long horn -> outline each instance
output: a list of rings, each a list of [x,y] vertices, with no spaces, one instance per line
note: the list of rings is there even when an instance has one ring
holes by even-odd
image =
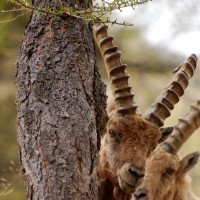
[[[197,103],[197,105],[192,105],[189,112],[183,117],[185,118],[180,118],[176,126],[175,127],[173,134],[166,140],[160,145],[166,150],[171,153],[176,154],[186,140],[191,136],[194,131],[200,127],[200,100],[198,100]]]
[[[166,87],[164,91],[157,97],[155,101],[150,107],[144,114],[147,120],[153,123],[158,125],[160,127],[164,125],[164,120],[168,117],[170,116],[171,112],[174,108],[174,104],[178,103],[179,99],[184,93],[184,91],[187,87],[189,83],[189,81],[192,77],[196,68],[197,58],[195,54],[192,54],[187,60],[176,68],[173,72],[176,73],[172,80],[171,81],[168,87]]]
[[[112,36],[108,36],[107,31],[107,26],[100,23],[96,23],[93,28],[93,33],[100,50],[102,57],[103,57],[106,68],[109,78],[111,82],[111,87],[115,100],[115,106],[117,110],[117,112],[124,115],[129,114],[135,114],[137,107],[137,106],[134,101],[134,94],[131,93],[131,88],[128,83],[128,81],[129,75],[125,72],[126,64],[122,64],[121,59],[120,61],[121,52],[118,51],[118,47],[113,45],[113,38]]]

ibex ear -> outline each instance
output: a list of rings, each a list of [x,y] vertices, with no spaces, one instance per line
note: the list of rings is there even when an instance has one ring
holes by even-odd
[[[160,129],[161,133],[161,137],[158,142],[159,143],[160,143],[164,141],[171,135],[174,130],[174,126],[169,126],[171,127],[161,128]]]
[[[180,162],[180,170],[182,175],[186,174],[189,170],[190,170],[196,165],[198,161],[200,156],[200,152],[199,151],[195,151],[197,152],[194,152],[190,154],[183,158]]]

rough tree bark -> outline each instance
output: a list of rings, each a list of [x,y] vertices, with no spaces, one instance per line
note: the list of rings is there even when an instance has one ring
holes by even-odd
[[[25,32],[24,38],[21,44],[17,65],[16,78],[17,89],[18,129],[18,139],[20,155],[20,159],[24,182],[27,192],[27,198],[33,200],[78,199],[97,199],[98,191],[98,177],[96,169],[98,158],[98,152],[101,129],[105,121],[105,88],[102,82],[96,65],[93,39],[89,26],[85,24],[83,20],[71,16],[61,17],[52,16],[35,11],[32,15]],[[44,7],[59,7],[61,1],[57,0],[34,0],[32,5]],[[88,6],[92,3],[89,1],[63,1],[64,6],[72,6],[80,9]]]

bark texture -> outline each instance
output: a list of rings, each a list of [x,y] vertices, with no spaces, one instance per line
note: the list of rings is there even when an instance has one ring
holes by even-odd
[[[68,16],[64,17],[57,17],[48,15],[44,13],[34,12],[27,26],[23,40],[21,44],[17,66],[16,76],[17,92],[18,126],[18,139],[21,163],[24,182],[27,190],[27,199],[35,200],[75,199],[97,199],[98,193],[98,177],[96,169],[98,158],[98,151],[101,131],[105,121],[105,87],[101,81],[99,73],[96,65],[94,47],[91,31],[83,20]],[[50,6],[59,7],[59,1],[52,1],[48,0],[42,1],[36,0],[32,3],[36,6],[40,4],[41,7]],[[76,2],[80,9],[87,7],[91,2],[84,1],[65,1],[66,6],[72,6],[76,7]]]

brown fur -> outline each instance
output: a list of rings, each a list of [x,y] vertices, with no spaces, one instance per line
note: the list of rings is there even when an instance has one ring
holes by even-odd
[[[167,152],[159,145],[153,152],[151,156],[147,159],[146,166],[145,175],[142,183],[140,187],[136,190],[135,194],[139,194],[140,191],[145,191],[147,195],[142,198],[137,198],[140,200],[197,200],[197,198],[191,193],[190,188],[190,183],[185,173],[194,166],[194,164],[186,170],[183,166],[183,160],[182,164],[177,154],[172,154]]]
[[[139,171],[144,172],[145,164],[145,160],[150,153],[157,145],[158,141],[161,137],[161,133],[159,129],[156,125],[152,124],[147,121],[139,114],[133,115],[120,116],[116,113],[112,113],[109,120],[107,124],[106,132],[102,137],[100,153],[99,173],[100,177],[100,200],[110,200],[114,199],[121,200],[127,200],[131,198],[131,193],[134,192],[136,186],[138,182],[138,178],[137,180],[128,173],[128,168],[132,166]],[[114,136],[108,132],[112,130]]]

